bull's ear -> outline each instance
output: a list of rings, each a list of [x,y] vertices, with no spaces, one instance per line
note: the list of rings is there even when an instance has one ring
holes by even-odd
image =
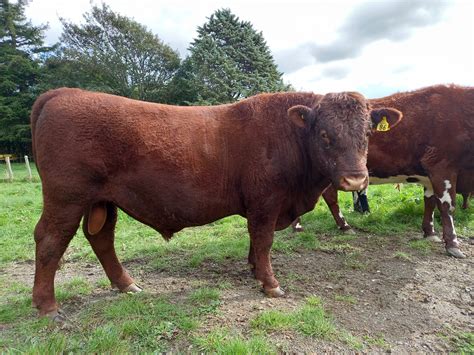
[[[382,132],[388,131],[397,125],[401,120],[403,116],[402,112],[398,111],[397,109],[391,108],[381,108],[377,109],[371,109],[372,130]]]
[[[314,117],[313,110],[310,108],[306,106],[301,105],[297,105],[288,109],[288,115],[292,122],[297,125],[297,126],[302,128],[310,126]]]

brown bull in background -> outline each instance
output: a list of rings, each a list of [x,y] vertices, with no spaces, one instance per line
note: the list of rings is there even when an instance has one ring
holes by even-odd
[[[249,262],[267,294],[275,297],[283,295],[269,262],[274,230],[286,228],[298,216],[312,209],[321,193],[330,183],[342,190],[359,190],[366,187],[368,180],[366,165],[368,134],[372,126],[387,118],[394,125],[402,118],[399,111],[380,107],[371,111],[364,97],[356,92],[321,95],[306,93],[261,94],[234,104],[204,107],[180,107],[142,102],[106,94],[64,88],[45,93],[37,99],[31,115],[34,152],[42,183],[44,204],[42,215],[35,229],[36,261],[33,302],[41,314],[57,320],[62,319],[54,294],[54,280],[59,261],[84,217],[83,230],[111,282],[122,291],[135,292],[141,291],[118,260],[114,248],[114,232],[118,207],[134,218],[154,228],[167,239],[184,227],[202,225],[230,215],[240,215],[247,218],[250,237]]]
[[[404,119],[390,135],[375,135],[369,138],[368,166],[371,184],[392,183],[418,183],[424,186],[424,199],[425,209],[422,227],[425,237],[435,241],[440,241],[433,228],[433,212],[436,205],[439,209],[443,228],[443,237],[446,249],[449,255],[461,258],[465,257],[459,248],[459,244],[454,227],[453,218],[456,196],[456,192],[463,194],[464,198],[463,206],[467,209],[467,198],[474,189],[474,88],[452,85],[447,86],[441,85],[424,88],[416,91],[396,94],[383,98],[369,100],[371,107],[391,106],[403,112]],[[338,209],[336,190],[328,188],[323,195],[339,227],[345,230],[351,229]],[[296,228],[298,220],[292,225]]]

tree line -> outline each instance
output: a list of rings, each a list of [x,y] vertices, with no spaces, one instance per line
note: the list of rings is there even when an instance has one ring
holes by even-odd
[[[197,28],[197,36],[190,44],[186,58],[180,58],[179,54],[145,26],[132,19],[115,12],[107,5],[93,6],[83,16],[85,21],[79,25],[60,17],[63,31],[57,44],[47,46],[44,42],[46,25],[35,26],[24,16],[28,0],[23,0],[13,3],[8,0],[0,0],[0,153],[26,154],[31,152],[31,134],[29,124],[29,114],[35,98],[44,91],[59,87],[75,87],[115,94],[141,100],[180,105],[208,105],[234,102],[260,92],[288,91],[292,89],[290,85],[285,84],[261,32],[257,32],[250,22],[242,21],[228,9],[220,9],[214,12],[203,25]]]

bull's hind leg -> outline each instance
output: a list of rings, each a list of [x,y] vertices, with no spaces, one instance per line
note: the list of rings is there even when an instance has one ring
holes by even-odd
[[[424,190],[424,215],[422,225],[422,229],[424,234],[424,238],[430,241],[439,242],[443,242],[436,234],[434,228],[434,210],[436,207],[436,198],[432,190],[425,187]]]
[[[85,214],[83,224],[83,230],[86,237],[90,243],[112,285],[117,286],[120,291],[125,292],[138,292],[142,290],[135,284],[133,279],[128,274],[118,259],[114,247],[114,232],[117,219],[117,207],[111,203],[99,203],[90,207],[89,211]]]
[[[469,200],[471,193],[463,193],[462,196],[463,196],[463,200],[462,209],[467,209],[469,206]]]
[[[67,247],[70,241],[76,232],[79,226],[83,211],[80,206],[72,205],[63,206],[59,204],[53,205],[49,201],[45,200],[44,210],[40,219],[36,226],[34,233],[36,246],[35,274],[33,292],[33,305],[37,307],[41,316],[49,316],[54,320],[63,321],[54,294],[54,282],[56,270],[58,269],[59,262]]]
[[[430,178],[432,183],[437,205],[440,212],[443,229],[443,237],[445,244],[447,253],[452,256],[459,258],[465,258],[465,255],[459,250],[459,242],[455,231],[453,217],[456,201],[456,174],[453,173],[449,174],[450,170],[445,170],[442,174],[436,175]]]

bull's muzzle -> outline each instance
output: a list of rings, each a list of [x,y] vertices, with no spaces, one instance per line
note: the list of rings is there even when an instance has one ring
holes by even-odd
[[[360,175],[356,176],[344,176],[340,178],[339,183],[339,189],[345,191],[357,191],[365,189],[368,185],[368,175]]]

